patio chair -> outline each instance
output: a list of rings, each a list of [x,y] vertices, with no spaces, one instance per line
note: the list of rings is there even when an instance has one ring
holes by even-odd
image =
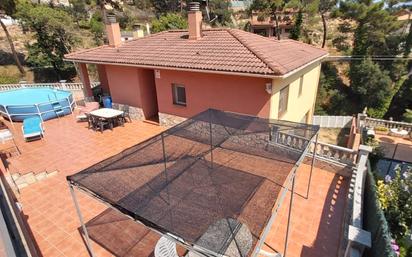
[[[95,123],[97,126],[97,128],[101,131],[99,132],[103,132],[103,131],[105,127],[109,127],[112,131],[113,129],[113,123],[111,121],[104,119],[96,117],[94,117],[95,121]]]
[[[156,244],[154,253],[155,257],[179,257],[177,253],[176,246],[176,244],[172,241],[167,238],[168,237],[162,236],[158,241]]]
[[[129,119],[129,122],[132,122],[132,120],[130,116],[130,106],[126,105],[124,105],[121,107],[121,111],[123,111],[123,114],[122,118],[124,123],[127,122],[126,118]]]
[[[88,119],[86,115],[92,111],[96,110],[100,108],[100,106],[98,102],[87,102],[86,101],[85,106],[82,106],[78,107],[79,113],[76,117],[77,120],[80,121],[87,121]]]
[[[40,117],[36,116],[24,119],[23,122],[22,130],[25,141],[27,141],[31,140],[35,138],[40,138],[40,140],[43,136],[44,131]]]
[[[84,113],[85,116],[88,123],[88,129],[93,129],[94,131],[97,127],[94,117],[88,113]]]

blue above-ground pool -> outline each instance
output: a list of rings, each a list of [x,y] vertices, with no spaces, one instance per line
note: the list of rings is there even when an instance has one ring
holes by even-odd
[[[49,88],[22,88],[20,89],[12,90],[0,92],[0,113],[5,117],[14,121],[21,121],[28,117],[41,116],[42,120],[47,120],[72,113],[75,103],[71,92]]]

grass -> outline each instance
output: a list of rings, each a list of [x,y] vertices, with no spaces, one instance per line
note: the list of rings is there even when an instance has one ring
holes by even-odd
[[[319,134],[319,138],[318,140],[325,143],[332,144],[344,147],[348,146],[347,145],[347,140],[350,130],[349,128],[320,128]]]
[[[17,66],[13,65],[2,65],[4,66],[0,66],[0,84],[11,84],[18,83],[22,78],[22,76],[18,70]]]

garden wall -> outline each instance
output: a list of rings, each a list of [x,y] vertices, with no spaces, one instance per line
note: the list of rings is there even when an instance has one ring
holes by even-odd
[[[313,116],[312,124],[314,125],[318,125],[322,128],[350,128],[351,126],[352,121],[353,117],[351,116]]]

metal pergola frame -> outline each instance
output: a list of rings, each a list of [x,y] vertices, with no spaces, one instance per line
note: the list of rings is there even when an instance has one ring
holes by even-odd
[[[255,257],[260,254],[268,256],[278,256],[279,253],[269,253],[262,250],[263,245],[277,216],[279,211],[282,206],[288,192],[289,190],[291,193],[288,214],[286,235],[284,247],[284,254],[279,256],[286,257],[289,240],[290,227],[293,201],[295,192],[295,183],[297,170],[304,159],[311,154],[309,152],[312,144],[314,145],[306,197],[308,199],[314,164],[316,157],[316,149],[318,141],[319,128],[316,132],[308,141],[304,150],[300,155],[299,159],[295,163],[285,181],[284,185],[277,198],[276,205],[268,221],[264,227],[250,257]],[[186,249],[204,257],[221,257],[222,255],[211,251],[200,246],[190,244],[183,239],[168,232],[164,233],[158,228],[148,226],[131,215],[121,211],[112,203],[106,201],[93,192],[82,186],[72,182],[68,179],[68,185],[85,238],[86,245],[91,257],[97,257],[92,247],[90,237],[88,233],[76,194],[74,190],[74,187],[107,206],[138,223],[143,225],[161,236],[165,236],[172,241],[179,244]],[[210,134],[210,149],[205,155],[210,152],[211,158],[211,165],[213,169],[213,149],[219,147],[212,144],[212,123],[210,118],[209,124]],[[172,127],[160,133],[163,146],[164,147],[164,134],[176,127]],[[163,154],[165,166],[165,172],[167,171],[166,166],[166,156],[164,148],[163,148]],[[156,135],[138,144],[146,142],[160,135]],[[276,144],[289,149],[291,148],[280,144]],[[301,124],[303,123],[289,122],[287,123]],[[241,114],[244,116],[255,117],[252,116]],[[310,125],[314,127],[319,127],[317,126]]]

